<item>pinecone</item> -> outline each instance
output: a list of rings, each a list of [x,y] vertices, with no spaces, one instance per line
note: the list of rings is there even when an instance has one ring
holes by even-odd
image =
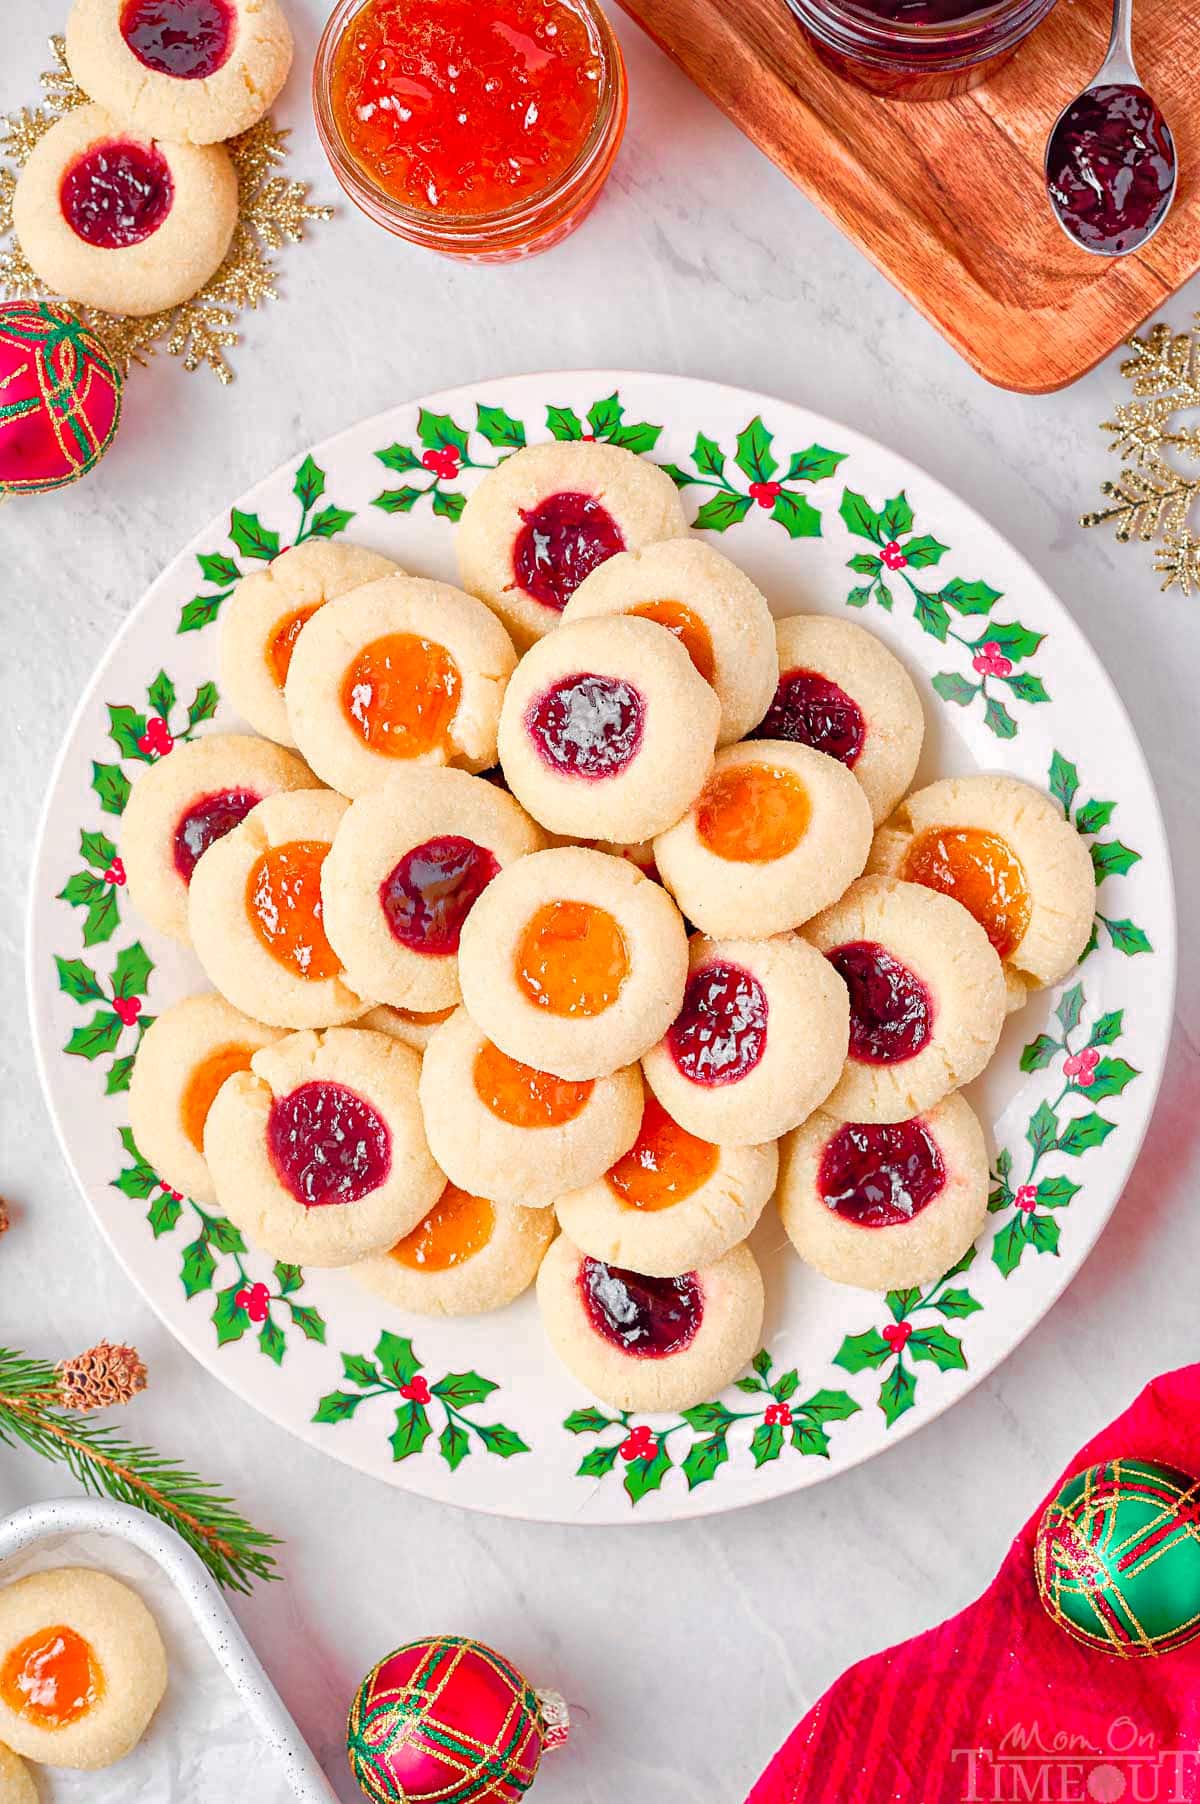
[[[60,1361],[56,1368],[59,1378],[59,1401],[62,1407],[81,1413],[125,1403],[146,1387],[147,1369],[134,1348],[102,1342],[71,1359]]]

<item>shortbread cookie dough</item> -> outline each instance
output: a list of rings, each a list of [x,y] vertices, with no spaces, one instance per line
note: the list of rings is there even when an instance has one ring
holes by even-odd
[[[369,1290],[399,1308],[426,1315],[474,1315],[506,1307],[530,1286],[557,1228],[551,1211],[508,1205],[470,1194],[449,1182],[429,1214],[389,1251],[360,1262],[352,1274]]]
[[[209,1110],[204,1147],[222,1210],[254,1243],[276,1259],[317,1267],[339,1267],[386,1250],[417,1226],[435,1204],[446,1182],[428,1150],[417,1095],[420,1057],[392,1038],[355,1028],[336,1028],[322,1034],[301,1031],[255,1054],[249,1071],[230,1076]]]
[[[352,991],[325,932],[321,891],[321,869],[349,803],[331,791],[307,789],[268,798],[207,852],[195,871],[189,895],[189,924],[193,947],[208,978],[229,1002],[254,1018],[279,1027],[323,1027],[346,1023],[362,1015],[371,1002]]]
[[[578,846],[540,851],[509,866],[492,881],[469,915],[460,939],[459,976],[464,1002],[474,1021],[508,1056],[572,1081],[601,1077],[634,1062],[660,1038],[680,1009],[687,970],[687,942],[683,920],[667,893],[628,861]]]
[[[319,777],[346,796],[356,797],[382,785],[402,762],[430,765],[458,763],[478,772],[495,763],[497,727],[504,690],[517,660],[510,639],[492,613],[478,601],[446,584],[393,574],[370,582],[328,603],[308,622],[295,644],[285,686],[286,711],[295,741]]]
[[[313,539],[287,549],[266,566],[243,577],[222,608],[220,631],[221,688],[228,701],[259,732],[282,745],[294,745],[284,697],[284,688],[298,634],[321,606],[353,589],[399,569],[392,561],[359,545]]]
[[[265,116],[285,83],[293,56],[293,37],[278,0],[76,0],[66,26],[66,55],[74,81],[92,98],[133,129],[177,142],[209,144],[243,133]]]
[[[0,1744],[0,1804],[39,1804],[38,1795],[33,1777],[20,1757],[5,1745]]]
[[[647,1091],[637,1141],[598,1181],[559,1198],[555,1210],[565,1235],[585,1253],[610,1265],[658,1277],[672,1277],[714,1262],[750,1234],[774,1188],[779,1164],[776,1143],[722,1147],[694,1136],[673,1121],[653,1094]]]
[[[985,1136],[976,1115],[961,1096],[951,1095],[923,1116],[890,1124],[845,1123],[819,1110],[783,1142],[779,1206],[785,1229],[802,1259],[833,1281],[879,1291],[925,1285],[939,1277],[965,1255],[986,1222],[989,1173]]]
[[[477,1028],[463,1008],[429,1038],[421,1073],[420,1095],[427,1136],[438,1165],[464,1190],[528,1208],[547,1208],[566,1192],[592,1182],[618,1160],[635,1141],[642,1112],[643,1089],[639,1069],[634,1063],[597,1079],[568,1081],[507,1056]]]
[[[722,1146],[749,1146],[772,1140],[800,1122],[830,1094],[842,1071],[848,1047],[850,1013],[847,989],[827,960],[798,937],[788,934],[765,940],[712,940],[696,934],[689,945],[689,975],[681,1009],[662,1040],[647,1053],[642,1063],[647,1083],[672,1117],[693,1134]]]
[[[775,628],[765,596],[734,563],[700,539],[676,536],[631,552],[618,553],[591,573],[573,594],[562,614],[563,625],[591,616],[632,615],[663,625],[680,640],[698,674],[714,688],[721,710],[717,744],[725,745],[741,739],[762,720],[774,694],[779,671],[775,645]]]
[[[573,1376],[599,1399],[616,1408],[643,1412],[678,1411],[714,1397],[747,1365],[760,1343],[764,1306],[763,1282],[757,1264],[747,1245],[739,1245],[712,1264],[669,1279],[640,1275],[591,1259],[562,1234],[545,1255],[538,1278],[538,1297],[544,1329],[554,1350]]]
[[[980,1075],[994,1052],[1005,1018],[1005,985],[1001,964],[985,933],[963,907],[932,890],[886,877],[865,877],[851,886],[841,901],[806,925],[803,937],[824,954],[850,990],[850,1046],[841,1077],[823,1105],[828,1113],[856,1122],[898,1122],[933,1108],[943,1097]]]
[[[1013,1007],[1021,1005],[1029,992],[1059,982],[1079,960],[1088,941],[1094,918],[1096,887],[1092,863],[1085,842],[1047,794],[1020,780],[1005,776],[979,775],[940,780],[908,797],[876,835],[868,869],[893,874],[953,897],[972,913],[1003,960]]]
[[[423,1052],[434,1032],[455,1012],[453,1007],[428,1012],[406,1010],[378,1004],[357,1020],[354,1025],[373,1031],[384,1033],[419,1052]]]
[[[458,947],[463,924],[481,893],[505,865],[545,846],[545,837],[512,797],[484,780],[457,769],[397,770],[383,787],[353,802],[343,818],[321,873],[325,929],[353,989],[389,1005],[429,1013],[459,1002]]]
[[[216,1200],[215,1187],[203,1154],[204,1125],[217,1092],[231,1074],[249,1069],[253,1054],[281,1038],[281,1031],[253,1020],[213,993],[185,998],[160,1014],[140,1039],[129,1086],[130,1127],[139,1151],[163,1183],[205,1205]]]
[[[647,839],[676,822],[697,796],[711,768],[721,709],[713,689],[699,676],[681,643],[655,624],[618,615],[584,619],[564,626],[525,653],[508,686],[500,716],[499,755],[508,788],[542,825],[559,834],[625,842]]]
[[[674,483],[661,468],[621,448],[600,443],[558,442],[523,448],[488,474],[467,502],[455,538],[462,586],[492,607],[522,650],[556,626],[572,594],[595,569],[615,554],[686,534],[687,525]]]
[[[742,743],[718,752],[715,768],[687,814],[653,841],[657,869],[686,918],[709,935],[762,939],[795,928],[840,896],[865,865],[871,842],[871,811],[864,792],[845,765],[804,745],[765,740]]]
[[[161,1637],[150,1611],[131,1588],[104,1573],[86,1568],[62,1568],[35,1572],[0,1589],[0,1739],[25,1759],[64,1769],[100,1769],[123,1759],[140,1740],[167,1687],[167,1661]]]
[[[876,636],[850,621],[814,615],[795,615],[775,622],[779,676],[774,698],[756,730],[756,737],[806,744],[833,757],[851,769],[867,795],[875,824],[883,820],[908,789],[918,762],[924,735],[924,716],[917,690],[903,666]]]
[[[229,154],[221,145],[197,146],[155,139],[128,127],[96,105],[83,105],[62,116],[39,141],[19,174],[12,205],[14,231],[30,266],[49,290],[114,315],[144,317],[175,306],[195,294],[218,269],[231,243],[238,212],[237,178]]]
[[[121,823],[121,852],[132,904],[154,927],[178,939],[188,941],[188,890],[198,863],[208,848],[235,828],[259,802],[279,792],[312,788],[313,775],[297,756],[249,735],[212,733],[186,744],[179,744],[136,777]]]

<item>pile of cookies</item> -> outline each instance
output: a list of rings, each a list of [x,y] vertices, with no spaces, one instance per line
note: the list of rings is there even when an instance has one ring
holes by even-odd
[[[963,1254],[985,1221],[988,1163],[981,1124],[959,1092],[991,1059],[1008,1010],[1071,969],[1091,931],[1095,882],[1086,848],[1047,795],[1007,776],[946,779],[909,795],[925,728],[916,688],[896,657],[858,624],[804,614],[773,621],[765,596],[726,557],[688,531],[673,484],[657,466],[609,445],[576,442],[523,448],[482,479],[456,529],[461,591],[350,544],[305,542],[239,584],[222,617],[223,692],[261,737],[220,732],[176,748],[137,780],[125,815],[122,851],[132,900],[157,928],[190,942],[215,992],[168,1008],[143,1037],[129,1095],[134,1136],[165,1182],[219,1207],[276,1259],[350,1269],[368,1289],[413,1312],[475,1312],[504,1306],[535,1280],[547,1337],[572,1372],[608,1403],[643,1410],[682,1408],[722,1389],[758,1347],[765,1293],[747,1238],[773,1193],[799,1255],[832,1280],[877,1289],[927,1282]]]

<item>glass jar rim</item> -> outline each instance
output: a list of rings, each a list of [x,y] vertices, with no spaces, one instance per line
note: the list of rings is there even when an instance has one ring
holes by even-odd
[[[811,22],[811,14],[815,13],[861,35],[862,41],[895,48],[902,45],[930,49],[945,44],[955,44],[978,33],[987,33],[999,23],[1020,21],[1027,13],[1046,9],[1046,0],[994,0],[956,19],[933,23],[923,23],[885,18],[852,0],[786,0],[789,7],[801,22]]]

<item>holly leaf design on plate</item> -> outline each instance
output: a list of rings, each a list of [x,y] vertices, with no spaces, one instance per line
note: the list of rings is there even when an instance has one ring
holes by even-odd
[[[784,491],[777,496],[771,510],[771,519],[784,527],[791,539],[822,536],[821,514],[804,497]]]
[[[326,474],[315,462],[311,455],[307,455],[297,470],[293,487],[293,493],[300,502],[305,511],[309,510],[324,493],[326,488]]]
[[[93,762],[91,786],[99,801],[103,811],[118,816],[122,814],[127,803],[131,785],[119,765]]]
[[[524,425],[509,414],[501,407],[482,404],[477,405],[477,430],[490,444],[497,448],[519,449],[526,445],[526,435]]]
[[[421,1361],[417,1359],[410,1339],[385,1331],[381,1335],[374,1351],[375,1359],[384,1374],[397,1385],[408,1384],[422,1368]]]
[[[706,530],[722,533],[744,520],[753,503],[751,496],[722,491],[706,500],[698,511],[694,523],[695,530]]]
[[[262,561],[271,561],[279,552],[279,534],[264,527],[257,515],[244,512],[235,508],[231,511],[230,537],[243,556]]]

